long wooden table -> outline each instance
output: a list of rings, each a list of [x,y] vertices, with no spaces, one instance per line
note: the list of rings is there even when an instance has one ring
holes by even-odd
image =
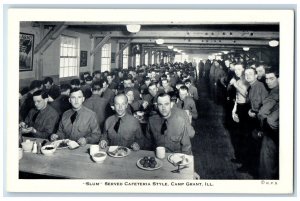
[[[102,164],[95,163],[89,154],[89,149],[90,145],[86,145],[73,150],[67,149],[62,149],[56,150],[52,156],[46,156],[42,154],[27,153],[23,152],[23,158],[19,162],[19,171],[22,172],[57,177],[77,179],[187,179],[185,180],[193,179],[194,167],[194,159],[189,167],[181,170],[180,173],[172,173],[171,171],[177,168],[167,160],[168,152],[162,161],[163,165],[160,169],[149,171],[141,169],[137,166],[137,161],[145,156],[155,156],[155,152],[142,150],[138,151],[132,151],[128,156],[121,158],[116,158],[108,156]]]

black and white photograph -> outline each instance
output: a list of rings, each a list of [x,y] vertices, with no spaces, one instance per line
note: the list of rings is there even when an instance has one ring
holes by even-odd
[[[13,108],[14,121],[9,124],[12,128],[8,141],[12,142],[8,147],[14,154],[10,172],[14,175],[12,180],[21,182],[14,188],[11,180],[8,186],[19,191],[28,191],[31,184],[43,186],[50,182],[53,188],[49,192],[74,191],[61,188],[68,181],[79,191],[110,192],[110,188],[120,188],[122,192],[174,192],[222,192],[291,193],[293,181],[293,96],[287,90],[293,91],[293,55],[293,11],[240,11],[240,16],[232,17],[229,11],[212,11],[206,16],[202,10],[122,10],[118,16],[115,10],[102,10],[98,16],[83,10],[72,10],[59,20],[56,16],[46,17],[55,11],[47,9],[42,16],[32,14],[26,19],[16,17],[10,37],[14,49],[18,41],[20,70],[18,83],[14,88],[12,102],[19,104]],[[31,9],[12,10],[13,16],[26,15]],[[87,14],[83,20],[79,18],[83,12]],[[232,189],[228,188],[228,184],[239,187]],[[168,14],[158,18],[162,12]],[[20,97],[14,97],[18,90]],[[71,21],[69,16],[75,16]],[[18,34],[19,38],[12,38]]]

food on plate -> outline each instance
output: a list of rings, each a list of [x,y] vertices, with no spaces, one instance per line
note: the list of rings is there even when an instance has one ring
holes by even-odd
[[[60,143],[59,144],[58,148],[64,148],[68,147],[68,142],[67,141],[63,141]]]
[[[115,150],[111,151],[109,151],[110,154],[116,157],[123,157],[127,155],[128,153],[128,148],[124,147],[117,147]]]
[[[154,157],[150,157],[146,156],[142,159],[141,159],[139,163],[145,168],[155,168],[157,164],[157,162],[155,158]]]
[[[46,147],[43,149],[48,150],[53,150],[55,148],[53,147]]]
[[[172,164],[176,166],[179,165],[187,165],[189,164],[191,160],[190,161],[190,156],[184,154],[178,153],[173,154],[169,155],[168,159]]]

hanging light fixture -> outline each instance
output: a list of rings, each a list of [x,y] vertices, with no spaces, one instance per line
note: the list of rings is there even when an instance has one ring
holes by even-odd
[[[244,52],[245,51],[249,51],[250,48],[248,47],[243,47]]]
[[[271,40],[270,42],[269,40],[269,46],[274,47],[278,46],[279,45],[279,41],[275,40]]]
[[[162,39],[158,39],[157,38],[156,43],[160,45],[164,43],[164,40]]]
[[[173,49],[173,46],[171,45],[167,47],[169,48],[167,49]]]
[[[176,48],[172,49],[177,52],[179,50]]]
[[[140,31],[141,25],[126,25],[127,30],[132,33],[136,33]]]
[[[230,52],[228,51],[221,51],[225,54],[228,54]]]

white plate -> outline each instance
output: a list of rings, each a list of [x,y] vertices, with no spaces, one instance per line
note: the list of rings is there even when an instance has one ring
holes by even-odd
[[[144,158],[140,158],[137,162],[137,166],[141,169],[150,171],[160,169],[161,168],[163,163],[162,162],[162,161],[156,159],[157,164],[156,165],[154,168],[148,167],[149,168],[142,167],[144,166],[140,164],[140,161]]]
[[[130,149],[126,147],[122,146],[110,146],[107,152],[109,156],[119,158],[125,157],[129,155],[130,153]],[[126,151],[125,155],[118,155],[118,153],[112,153],[114,152],[118,149],[124,149],[124,152],[126,149]]]
[[[178,165],[183,166],[189,165],[192,161],[191,156],[185,154],[179,153],[173,153],[175,154],[170,154],[167,159],[169,159],[167,160],[175,166],[177,166],[177,163],[180,161],[182,161],[182,163]]]

